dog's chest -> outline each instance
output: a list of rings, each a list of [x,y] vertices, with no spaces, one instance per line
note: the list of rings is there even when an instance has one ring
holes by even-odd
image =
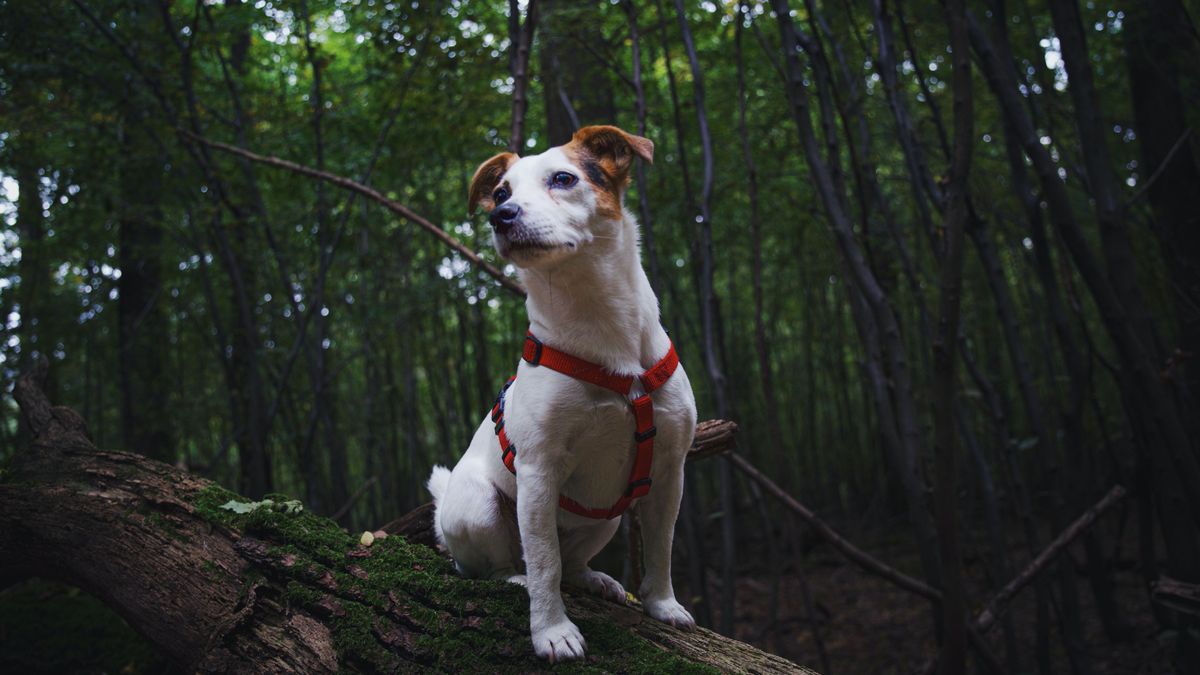
[[[594,506],[604,506],[606,501],[612,501],[625,491],[636,456],[635,426],[632,408],[627,402],[616,400],[597,406],[591,411],[590,420],[580,425],[578,432],[566,442],[576,461],[575,468],[565,483],[563,492],[575,499]],[[673,407],[657,404],[654,416],[656,431],[654,447],[654,462],[651,469],[652,479],[668,464],[682,461],[681,452],[681,424],[686,417]]]
[[[564,467],[562,493],[589,507],[608,507],[625,491],[636,453],[634,413],[628,398],[588,385],[563,381],[538,382],[539,378],[518,377],[514,387],[512,406],[506,414],[514,442],[519,446],[518,455],[520,464],[537,464],[550,469]],[[652,480],[666,468],[682,462],[694,431],[695,411],[690,389],[682,372],[677,372],[673,380],[653,394],[655,435]]]

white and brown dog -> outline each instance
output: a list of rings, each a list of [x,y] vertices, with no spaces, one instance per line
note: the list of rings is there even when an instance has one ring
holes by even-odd
[[[672,538],[682,493],[684,460],[693,438],[697,414],[690,383],[659,320],[659,304],[640,263],[638,224],[622,203],[634,157],[652,161],[654,143],[609,125],[581,128],[568,144],[522,159],[511,153],[500,154],[481,164],[470,185],[470,210],[479,203],[489,210],[497,251],[516,265],[527,292],[530,335],[517,373],[453,470],[435,466],[427,485],[436,503],[435,530],[465,576],[524,583],[529,593],[532,641],[537,654],[552,661],[584,656],[585,639],[566,613],[559,586],[564,582],[624,603],[626,591],[612,577],[589,568],[589,562],[616,533],[620,512],[636,501],[643,524],[645,579],[638,593],[648,615],[681,628],[693,628],[694,619],[675,598],[671,577]]]

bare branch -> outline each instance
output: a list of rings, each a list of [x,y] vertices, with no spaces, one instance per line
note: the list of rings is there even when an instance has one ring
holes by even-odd
[[[974,623],[975,628],[982,633],[990,629],[1016,594],[1026,586],[1069,545],[1095,522],[1103,513],[1122,500],[1128,492],[1122,485],[1115,485],[1100,501],[1086,511],[1069,526],[1053,541],[1020,573],[989,601]]]
[[[264,156],[224,143],[208,139],[186,130],[180,129],[179,133],[187,138],[218,150],[255,162],[282,169],[324,181],[359,194],[376,202],[422,228],[460,254],[475,266],[496,280],[500,285],[523,298],[526,292],[519,282],[507,276],[500,270],[437,225],[395,200],[390,199],[374,189],[351,179],[272,156]]]

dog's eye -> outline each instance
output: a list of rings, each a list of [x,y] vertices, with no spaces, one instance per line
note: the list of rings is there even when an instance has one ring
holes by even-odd
[[[551,178],[551,185],[557,187],[568,188],[574,185],[578,181],[577,177],[570,173],[566,172],[556,172]]]
[[[496,204],[500,204],[507,200],[511,196],[508,190],[502,187],[498,187],[493,193],[493,199]]]

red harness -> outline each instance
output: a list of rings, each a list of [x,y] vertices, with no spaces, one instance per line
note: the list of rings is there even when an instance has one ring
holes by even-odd
[[[600,366],[545,345],[530,333],[527,333],[522,359],[535,366],[544,366],[569,376],[628,397],[635,379],[641,382],[644,393],[630,401],[635,419],[634,437],[636,444],[635,459],[626,490],[611,508],[590,508],[560,494],[559,507],[583,517],[598,519],[611,519],[619,516],[637,499],[646,495],[650,491],[654,440],[656,433],[653,417],[653,404],[650,394],[668,381],[679,365],[679,359],[672,343],[666,355],[651,368],[638,376],[611,374]],[[508,438],[504,428],[505,394],[515,379],[515,374],[504,385],[492,410],[492,416],[506,468],[515,475],[515,463],[516,447]]]

